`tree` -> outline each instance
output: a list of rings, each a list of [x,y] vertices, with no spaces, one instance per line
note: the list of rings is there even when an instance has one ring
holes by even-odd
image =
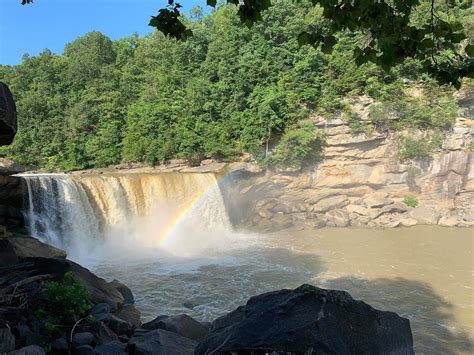
[[[113,41],[98,32],[89,33],[67,45],[64,55],[54,54],[47,50],[36,56],[24,55],[22,63],[14,66],[0,66],[0,81],[5,82],[14,94],[18,113],[18,133],[12,145],[0,149],[0,154],[35,167],[50,170],[70,170],[132,162],[160,163],[173,158],[184,158],[194,165],[207,158],[234,160],[243,154],[263,163],[266,154],[269,162],[299,165],[314,161],[321,152],[321,144],[313,144],[312,125],[304,123],[320,117],[346,119],[354,133],[369,133],[374,130],[401,131],[416,129],[431,135],[452,127],[458,114],[452,90],[447,85],[439,86],[426,75],[419,72],[423,65],[419,59],[410,59],[386,72],[374,63],[367,63],[357,66],[352,57],[354,49],[364,42],[364,34],[347,31],[338,34],[332,53],[324,53],[320,47],[298,45],[298,33],[311,26],[323,27],[327,21],[322,9],[307,1],[278,0],[262,14],[262,19],[249,28],[241,25],[236,5],[223,5],[207,15],[198,9],[180,20],[194,33],[186,41],[173,39],[157,31],[143,37],[136,35]],[[352,109],[350,103],[361,95],[368,95],[375,101],[370,110],[371,122],[363,121]],[[456,16],[464,22],[469,11],[461,6],[456,9]],[[304,149],[293,152],[292,147],[301,143]],[[463,90],[467,90],[473,81],[467,79]],[[416,97],[411,94],[413,90],[421,94]]]
[[[456,0],[439,1],[431,0],[310,0],[313,5],[322,8],[322,15],[325,19],[325,23],[311,24],[297,36],[300,45],[307,44],[322,48],[323,52],[330,53],[339,39],[338,33],[348,32],[361,33],[364,37],[363,43],[354,49],[353,56],[357,66],[370,61],[388,71],[394,66],[403,62],[408,58],[415,58],[421,61],[423,72],[428,73],[442,84],[450,83],[459,88],[463,77],[474,78],[474,44],[470,43],[465,46],[459,44],[467,38],[462,25],[457,19],[444,16],[439,10],[442,3],[443,8],[454,8],[459,5],[470,7],[470,1]],[[150,25],[167,35],[179,39],[188,39],[193,33],[182,23],[180,10],[181,5],[173,0],[168,0],[168,7],[159,10],[158,15],[151,18]],[[262,13],[273,5],[270,0],[226,0],[238,7],[237,13],[242,23],[249,27],[262,20]],[[217,0],[207,0],[208,5],[216,8]],[[414,17],[419,20],[414,24]]]

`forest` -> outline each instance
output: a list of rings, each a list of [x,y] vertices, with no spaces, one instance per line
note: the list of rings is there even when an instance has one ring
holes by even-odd
[[[389,131],[419,129],[432,132],[430,141],[421,143],[407,135],[401,142],[401,159],[425,155],[438,145],[444,130],[452,128],[459,110],[452,96],[456,89],[441,85],[425,74],[420,75],[420,64],[416,59],[406,61],[387,72],[371,63],[356,66],[352,54],[355,48],[365,37],[356,33],[341,33],[332,53],[324,53],[321,49],[298,44],[298,35],[304,29],[324,21],[321,8],[313,7],[310,3],[281,0],[264,13],[262,20],[250,28],[241,25],[234,5],[223,5],[209,13],[196,6],[183,21],[194,34],[184,42],[169,38],[157,31],[145,36],[134,35],[113,41],[102,33],[91,32],[66,45],[63,54],[54,54],[46,49],[38,56],[24,55],[21,65],[0,67],[0,80],[9,85],[17,102],[19,122],[18,134],[13,144],[0,150],[0,155],[35,168],[66,171],[132,162],[141,162],[153,165],[177,158],[196,164],[207,158],[229,161],[249,156],[261,164],[299,166],[317,161],[323,156],[325,143],[324,130],[317,130],[312,117],[341,117],[347,121],[354,134],[369,134],[373,130]],[[459,20],[472,33],[473,14],[468,2],[459,1],[457,7],[445,13],[439,4],[438,15]],[[377,101],[371,108],[371,125],[364,124],[348,103],[351,98],[366,95]],[[425,94],[421,97],[410,95],[408,89],[422,87]],[[472,87],[472,79],[467,79],[463,86]],[[423,16],[412,20],[423,22]]]

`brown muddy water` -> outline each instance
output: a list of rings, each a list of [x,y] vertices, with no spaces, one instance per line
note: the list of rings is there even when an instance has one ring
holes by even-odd
[[[379,309],[393,311],[411,320],[416,352],[422,354],[474,354],[474,292],[473,263],[474,229],[417,226],[411,228],[383,229],[326,229],[310,231],[295,231],[265,235],[253,235],[233,234],[233,240],[225,239],[219,246],[183,256],[166,253],[143,256],[140,260],[123,258],[119,262],[111,260],[94,265],[94,271],[108,279],[116,278],[127,284],[136,296],[136,302],[145,321],[162,314],[186,313],[200,320],[211,320],[243,304],[249,297],[263,292],[284,288],[292,288],[306,282],[320,287],[347,290],[354,298],[362,300]]]

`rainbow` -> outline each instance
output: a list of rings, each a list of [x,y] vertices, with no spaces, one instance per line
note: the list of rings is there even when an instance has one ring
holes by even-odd
[[[191,195],[187,202],[182,204],[173,214],[169,221],[166,225],[158,234],[155,244],[159,247],[165,245],[166,241],[169,240],[187,218],[190,212],[198,208],[209,194],[211,192],[215,189],[219,189],[219,184],[226,178],[231,174],[229,172],[218,175],[216,174],[212,174],[215,178],[215,183],[211,184],[206,188],[198,192]]]

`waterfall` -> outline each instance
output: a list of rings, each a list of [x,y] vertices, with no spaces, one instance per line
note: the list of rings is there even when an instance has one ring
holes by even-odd
[[[194,243],[201,243],[195,235],[205,232],[215,234],[219,231],[227,231],[231,229],[221,193],[214,174],[206,173],[193,173],[131,174],[113,173],[109,174],[29,174],[21,175],[26,181],[28,197],[28,209],[25,214],[31,235],[47,243],[66,250],[71,255],[87,255],[103,243],[126,243],[130,246],[139,245],[150,247],[171,244],[179,242],[189,244],[194,235]]]

